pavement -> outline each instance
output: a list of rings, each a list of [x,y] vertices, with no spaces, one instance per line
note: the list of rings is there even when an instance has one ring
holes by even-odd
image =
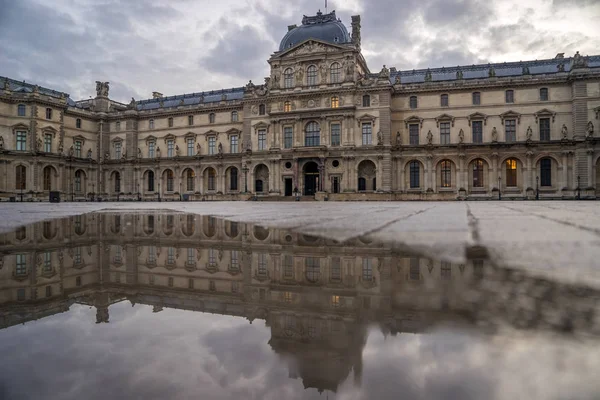
[[[226,219],[284,229],[345,241],[360,236],[390,244],[398,248],[435,259],[459,263],[475,258],[486,258],[492,265],[521,269],[531,275],[581,285],[600,287],[600,201],[503,201],[497,202],[305,202],[296,203],[276,202],[239,202],[73,203],[0,203],[0,232],[10,231],[20,226],[44,220],[82,214],[96,211],[169,210],[221,217]]]

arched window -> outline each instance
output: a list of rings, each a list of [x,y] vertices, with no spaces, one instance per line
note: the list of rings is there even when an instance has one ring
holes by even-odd
[[[440,98],[442,108],[443,107],[448,107],[449,103],[449,101],[448,94],[442,94]]]
[[[115,172],[114,175],[114,190],[116,193],[120,193],[121,191],[121,179],[120,174],[119,172]]]
[[[548,88],[541,88],[539,92],[540,94],[540,101],[548,101],[549,99],[549,92]]]
[[[264,104],[260,104],[259,107],[259,115],[266,115],[266,106]]]
[[[484,185],[484,167],[483,160],[479,159],[473,161],[473,181],[472,186],[476,188],[482,188]]]
[[[411,96],[409,102],[410,108],[412,109],[416,109],[418,106],[417,96]]]
[[[82,123],[81,124],[81,120],[82,119],[78,118],[76,120],[76,128],[81,129]]]
[[[238,189],[238,169],[234,167],[232,167],[230,173],[230,190],[233,191],[237,191]]]
[[[330,83],[340,83],[341,81],[341,65],[336,62],[331,65],[330,70]]]
[[[292,68],[286,68],[284,72],[284,87],[287,88],[293,88],[294,86],[294,73]]]
[[[238,112],[236,111],[232,111],[231,116],[231,121],[234,122],[238,122]]]
[[[409,172],[410,188],[419,188],[420,186],[420,163],[417,161],[411,161],[409,165]]]
[[[331,108],[339,108],[339,97],[337,96],[332,96],[331,99]]]
[[[307,85],[310,86],[316,86],[317,84],[317,67],[313,65],[312,65],[307,68]]]
[[[43,173],[43,190],[48,191],[52,190],[52,168],[48,166],[44,168]]]
[[[551,187],[552,185],[551,175],[552,171],[552,160],[549,158],[544,158],[540,160],[540,185],[543,187]]]
[[[74,191],[78,193],[81,192],[82,175],[82,171],[80,170],[79,170],[75,172],[74,189]]]
[[[210,168],[209,167],[208,174],[208,189],[209,191],[213,191],[216,190],[216,174],[214,169]]]
[[[209,116],[209,123],[215,123],[215,115],[214,113],[210,113]]]
[[[309,147],[316,146],[320,146],[320,128],[318,123],[314,121],[310,121],[306,126],[305,131],[305,146]]]
[[[441,187],[446,188],[448,188],[452,186],[451,175],[452,177],[451,161],[447,160],[445,160],[441,162]]]
[[[363,95],[362,100],[362,106],[365,107],[370,107],[371,105],[371,100],[370,95]]]
[[[147,178],[147,190],[150,192],[154,192],[154,188],[155,184],[154,179],[155,181],[155,176],[153,171],[148,171]]]
[[[366,191],[366,179],[362,177],[358,178],[358,191]]]
[[[284,112],[290,112],[292,108],[291,106],[291,102],[289,101],[285,101],[284,104]]]
[[[167,186],[166,191],[170,192],[174,191],[174,175],[172,170],[167,170],[166,173],[166,184]]]
[[[506,186],[509,187],[516,187],[517,185],[517,160],[515,159],[508,159],[510,160],[506,160]]]
[[[190,169],[188,169],[186,173],[186,179],[187,187],[187,191],[194,191],[194,187],[195,175],[194,171]]]
[[[26,188],[26,167],[22,165],[20,165],[16,167],[15,172],[15,188],[18,190],[25,190]]]

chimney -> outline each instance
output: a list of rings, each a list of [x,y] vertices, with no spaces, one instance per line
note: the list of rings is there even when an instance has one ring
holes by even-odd
[[[360,15],[356,15],[351,17],[352,21],[352,41],[356,46],[360,48],[361,44],[361,31],[360,33],[361,25],[361,19]]]
[[[152,91],[152,95],[153,99],[155,99],[163,97],[163,94],[159,92],[154,91],[153,93]]]
[[[296,28],[298,26],[295,24],[291,25],[289,25],[288,28],[288,32]]]

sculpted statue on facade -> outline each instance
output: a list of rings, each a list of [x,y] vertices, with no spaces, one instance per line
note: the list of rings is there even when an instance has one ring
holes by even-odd
[[[401,135],[399,131],[398,131],[396,135],[396,145],[399,146],[402,144],[401,141]]]
[[[343,67],[346,77],[346,81],[350,81],[353,79],[354,73],[354,62],[351,58],[347,58],[343,63]]]
[[[431,82],[432,80],[432,74],[430,70],[428,69],[426,72],[426,73],[424,78],[425,82]]]
[[[456,73],[456,79],[458,80],[462,80],[463,78],[463,74],[462,70],[459,69]]]
[[[460,129],[459,134],[459,143],[464,143],[465,134],[464,133],[463,129]]]
[[[91,160],[92,158],[92,152],[91,148],[89,149],[88,150],[87,155],[87,159]]]
[[[526,139],[527,141],[531,141],[532,140],[533,132],[531,126],[529,126],[526,132]]]
[[[573,58],[572,67],[572,69],[579,68],[586,68],[588,67],[588,63],[587,58],[580,55],[578,50]]]
[[[58,151],[59,154],[62,154],[64,150],[64,145],[62,136],[59,140]]]
[[[379,74],[379,77],[382,78],[389,78],[390,76],[390,71],[384,64]]]
[[[74,155],[74,147],[72,144],[69,149],[68,154],[69,157],[73,157]]]
[[[586,134],[587,132],[587,137],[593,137],[594,131],[594,126],[592,122],[593,121],[589,121],[587,125]]]
[[[105,160],[109,160],[110,158],[110,154],[107,150],[104,155],[104,158]]]
[[[568,129],[566,125],[567,124],[563,124],[562,128],[561,129],[561,134],[563,139],[567,139],[568,137]]]
[[[218,147],[218,154],[222,155],[223,153],[223,146],[221,142],[219,142]]]
[[[530,71],[528,66],[523,66],[522,71],[522,75],[530,75]]]
[[[303,82],[304,70],[302,66],[297,66],[296,69],[296,79],[299,84],[300,84]]]
[[[97,96],[100,97],[108,97],[109,91],[109,82],[104,82],[96,81],[96,88]]]
[[[8,90],[10,89],[10,85],[8,79],[9,78],[5,78],[4,83],[4,90]]]
[[[320,65],[321,81],[322,83],[326,83],[327,81],[327,76],[328,68],[325,62],[324,62]]]
[[[156,151],[156,158],[161,158],[161,151],[159,146],[157,146]]]
[[[433,135],[430,129],[427,134],[427,141],[429,145],[431,145],[433,141]]]
[[[279,70],[274,70],[272,78],[272,88],[277,89],[279,89],[280,85],[280,75],[278,71]]]
[[[126,160],[127,156],[127,152],[125,151],[123,151],[121,159],[124,160]]]
[[[178,145],[176,145],[175,148],[175,155],[178,157],[180,154],[180,150]]]
[[[398,72],[395,77],[394,83],[396,84],[400,84],[402,83],[401,80],[401,75],[399,71]]]
[[[197,143],[196,146],[196,154],[199,155],[201,154],[201,147],[200,143]]]
[[[383,135],[380,129],[377,134],[377,145],[381,146],[382,144],[383,146]]]
[[[562,62],[557,65],[558,72],[565,72],[565,64]]]
[[[137,152],[137,158],[140,159],[142,158],[142,153],[141,148],[138,147]]]
[[[41,137],[38,136],[36,140],[36,149],[37,151],[41,151],[43,147],[42,146],[42,141]]]
[[[495,127],[493,127],[492,132],[492,142],[498,142],[498,135],[497,128]]]
[[[128,106],[129,109],[135,109],[135,99],[132,97],[130,102]]]
[[[488,73],[488,76],[491,78],[496,77],[496,72],[494,68],[490,66]]]
[[[3,150],[4,150],[4,140],[3,136],[0,136],[0,151]]]

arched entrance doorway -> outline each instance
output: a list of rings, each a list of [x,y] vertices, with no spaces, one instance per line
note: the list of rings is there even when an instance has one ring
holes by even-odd
[[[317,163],[313,162],[309,162],[304,165],[303,171],[304,175],[304,195],[308,196],[312,196],[318,191],[319,185],[319,169]]]

